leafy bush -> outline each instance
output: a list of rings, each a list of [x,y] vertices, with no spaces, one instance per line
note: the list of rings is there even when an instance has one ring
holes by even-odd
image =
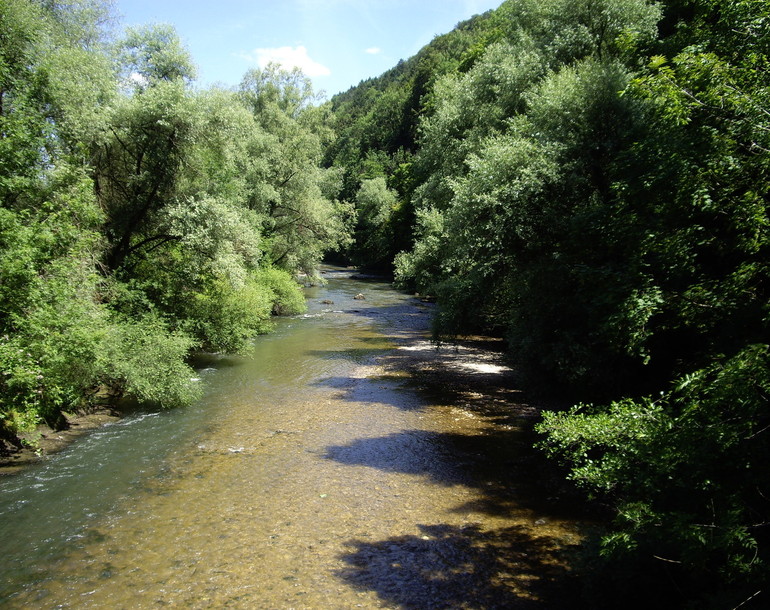
[[[268,268],[249,273],[242,284],[235,285],[223,280],[211,282],[207,288],[191,295],[176,314],[179,324],[194,335],[205,350],[236,352],[244,350],[254,336],[268,332],[272,329],[271,315],[290,315],[304,311],[306,306],[301,288],[288,272],[274,268]]]
[[[289,273],[281,269],[270,267],[255,272],[253,277],[257,283],[268,288],[272,293],[272,312],[276,315],[293,315],[305,312],[307,307],[304,295],[299,285]]]
[[[197,337],[204,349],[215,351],[237,352],[243,350],[247,344],[255,335],[268,332],[272,327],[270,320],[273,303],[273,292],[250,276],[241,288],[236,288],[226,282],[216,282],[208,290],[194,295],[184,313],[183,325]]]
[[[107,333],[98,361],[103,381],[108,385],[115,386],[127,396],[142,402],[155,404],[164,408],[187,405],[199,397],[201,392],[200,384],[195,381],[195,371],[186,363],[186,359],[195,342],[191,337],[178,331],[170,331],[158,317],[148,316],[138,321],[120,321],[112,326]]]
[[[770,476],[766,466],[770,457],[770,346],[753,344],[731,358],[682,378],[674,389],[657,398],[623,399],[605,407],[578,406],[567,412],[546,412],[537,430],[548,436],[539,445],[570,468],[569,477],[593,496],[611,503],[618,514],[609,532],[602,537],[600,553],[614,571],[623,562],[656,564],[674,577],[678,586],[692,596],[699,589],[706,598],[720,586],[749,587],[770,578],[767,525],[770,521]]]
[[[45,182],[34,194],[39,200],[36,209],[20,210],[0,209],[0,333],[0,418],[9,433],[27,432],[42,420],[55,427],[62,423],[61,409],[82,406],[91,388],[97,383],[96,358],[109,311],[97,299],[100,279],[95,270],[94,257],[101,243],[96,229],[103,218],[93,195],[93,184],[84,171],[62,162],[58,167],[49,171]]]

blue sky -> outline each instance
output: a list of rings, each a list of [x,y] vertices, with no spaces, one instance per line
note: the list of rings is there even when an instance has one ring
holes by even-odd
[[[286,66],[297,65],[312,79],[316,90],[324,90],[328,96],[347,89],[364,79],[381,74],[399,61],[412,56],[435,36],[449,31],[459,22],[500,5],[503,0],[116,0],[115,5],[125,27],[154,23],[169,23],[175,27],[199,68],[199,83],[205,86],[219,82],[229,86],[238,84],[246,71],[270,60],[279,61]]]

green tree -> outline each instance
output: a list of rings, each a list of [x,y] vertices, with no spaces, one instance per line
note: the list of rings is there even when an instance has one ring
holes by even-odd
[[[199,392],[184,359],[191,344],[190,338],[170,333],[165,323],[146,312],[130,320],[116,313],[109,304],[119,285],[97,272],[108,244],[103,231],[108,218],[96,197],[91,164],[93,150],[106,145],[105,134],[110,118],[108,110],[117,100],[116,82],[104,48],[107,36],[103,28],[109,17],[109,6],[87,1],[40,3],[16,0],[0,3],[2,34],[0,144],[2,206],[0,210],[0,284],[2,291],[0,366],[1,370],[0,426],[6,435],[30,431],[41,419],[54,426],[62,424],[61,412],[86,405],[104,385],[119,389],[138,398],[168,405],[186,402]],[[145,340],[148,346],[141,357],[152,361],[153,366],[132,364],[139,356],[132,351]]]
[[[0,90],[0,199],[4,207],[22,207],[28,204],[26,200],[35,183],[38,172],[42,169],[48,129],[44,108],[43,75],[39,67],[44,31],[39,25],[44,17],[33,4],[20,0],[3,0],[0,4]]]
[[[663,46],[671,55],[655,55],[623,95],[640,102],[645,126],[633,148],[619,158],[620,178],[615,186],[622,220],[635,229],[632,259],[658,297],[645,326],[644,346],[658,381],[677,380],[658,397],[618,399],[607,407],[585,406],[565,414],[547,413],[540,431],[547,435],[542,445],[569,466],[572,478],[616,509],[617,517],[611,530],[602,538],[603,574],[625,568],[628,580],[669,578],[692,603],[736,607],[767,586],[767,482],[758,464],[766,460],[768,333],[767,255],[769,126],[767,111],[768,8],[764,3],[692,2],[690,17]]]
[[[248,72],[241,85],[240,94],[244,104],[250,109],[259,128],[249,142],[250,162],[245,169],[249,192],[248,206],[262,217],[267,258],[273,264],[289,270],[302,269],[312,275],[325,251],[340,247],[349,241],[348,217],[351,211],[324,188],[330,184],[325,175],[328,171],[321,168],[322,146],[330,140],[332,133],[327,126],[328,108],[310,105],[316,100],[309,81],[297,71],[288,73],[273,65],[263,71],[255,70]]]
[[[118,45],[116,49],[122,80],[127,88],[140,92],[164,82],[174,82],[181,81],[189,85],[195,78],[196,70],[188,51],[184,47],[172,25],[157,24],[128,29],[124,38]]]
[[[160,244],[176,238],[167,233],[157,217],[160,210],[175,200],[181,168],[188,154],[195,131],[196,112],[186,81],[191,77],[189,57],[181,51],[179,40],[167,27],[159,27],[130,31],[126,40],[119,45],[122,59],[126,62],[123,72],[126,85],[131,87],[130,94],[122,96],[112,112],[107,128],[107,137],[99,144],[94,159],[97,195],[108,216],[106,231],[109,247],[106,264],[110,270],[117,271]]]
[[[252,205],[254,195],[253,168],[270,168],[270,161],[278,162],[269,146],[274,143],[257,119],[273,120],[263,108],[258,115],[248,111],[239,95],[221,90],[193,92],[188,85],[192,75],[188,59],[177,43],[167,44],[173,37],[166,29],[153,29],[142,34],[132,33],[127,44],[129,65],[124,71],[134,85],[112,117],[110,137],[100,151],[96,186],[110,217],[106,232],[111,246],[106,262],[118,279],[143,297],[120,294],[112,305],[120,311],[137,315],[136,304],[147,298],[147,305],[168,317],[173,328],[189,333],[205,349],[231,351],[243,349],[254,335],[268,330],[271,311],[282,308],[283,297],[259,282],[258,268],[270,262],[271,241],[264,239],[265,226],[263,214]]]
[[[422,121],[423,141],[416,162],[418,181],[413,200],[418,210],[418,238],[414,251],[397,257],[397,277],[439,297],[438,333],[448,335],[486,328],[506,333],[520,366],[534,375],[585,388],[602,389],[607,370],[633,377],[645,359],[646,320],[656,311],[657,289],[643,278],[627,242],[634,229],[618,213],[614,183],[620,172],[616,160],[632,147],[642,121],[637,101],[619,96],[631,77],[621,58],[599,57],[598,47],[573,45],[566,33],[585,30],[577,17],[564,21],[560,3],[537,6],[538,19],[521,19],[507,36],[517,41],[492,43],[466,73],[446,77],[435,87],[435,111]],[[650,37],[650,20],[657,12],[640,2],[634,11],[627,5],[605,36],[615,38],[628,30]],[[554,41],[542,37],[543,25],[558,22],[563,34]],[[611,3],[598,3],[594,8],[614,12]],[[559,65],[567,51],[572,65]]]
[[[394,191],[388,189],[385,179],[380,177],[363,180],[356,197],[356,206],[358,222],[358,238],[359,242],[356,247],[356,257],[368,266],[388,266],[388,260],[392,255],[390,246],[393,241],[393,217],[399,205],[398,197]]]

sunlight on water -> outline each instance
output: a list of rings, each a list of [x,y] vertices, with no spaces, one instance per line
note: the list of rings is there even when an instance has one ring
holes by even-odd
[[[68,449],[21,474],[0,479],[0,539],[2,543],[0,605],[13,608],[230,607],[255,608],[424,607],[508,607],[518,599],[538,597],[532,584],[563,571],[558,548],[578,541],[573,524],[542,516],[517,504],[510,492],[509,466],[516,444],[489,433],[489,422],[462,407],[428,403],[396,375],[365,377],[378,372],[371,359],[392,352],[396,344],[382,333],[398,334],[405,320],[426,315],[419,302],[379,284],[355,282],[331,271],[329,287],[308,289],[309,314],[281,321],[276,333],[256,339],[253,354],[241,357],[211,356],[201,360],[199,374],[207,386],[205,398],[191,408],[161,413],[139,413],[95,432]],[[484,451],[497,451],[504,466],[489,467]],[[352,297],[364,291],[364,302]]]

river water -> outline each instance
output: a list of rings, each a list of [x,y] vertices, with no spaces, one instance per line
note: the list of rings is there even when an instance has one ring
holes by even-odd
[[[437,383],[427,392],[399,370],[398,358],[427,353],[423,336],[429,314],[428,306],[381,283],[356,281],[340,270],[328,270],[328,286],[308,289],[309,313],[279,321],[276,332],[256,339],[253,353],[243,357],[213,356],[200,363],[199,375],[207,390],[203,399],[188,409],[136,412],[79,440],[72,446],[15,475],[0,478],[0,607],[9,608],[452,608],[569,607],[562,583],[569,580],[563,552],[579,542],[578,524],[549,512],[548,503],[527,501],[529,455],[511,407],[511,388],[490,398],[470,390],[443,395]],[[505,369],[470,358],[462,362],[468,371],[499,372]]]

